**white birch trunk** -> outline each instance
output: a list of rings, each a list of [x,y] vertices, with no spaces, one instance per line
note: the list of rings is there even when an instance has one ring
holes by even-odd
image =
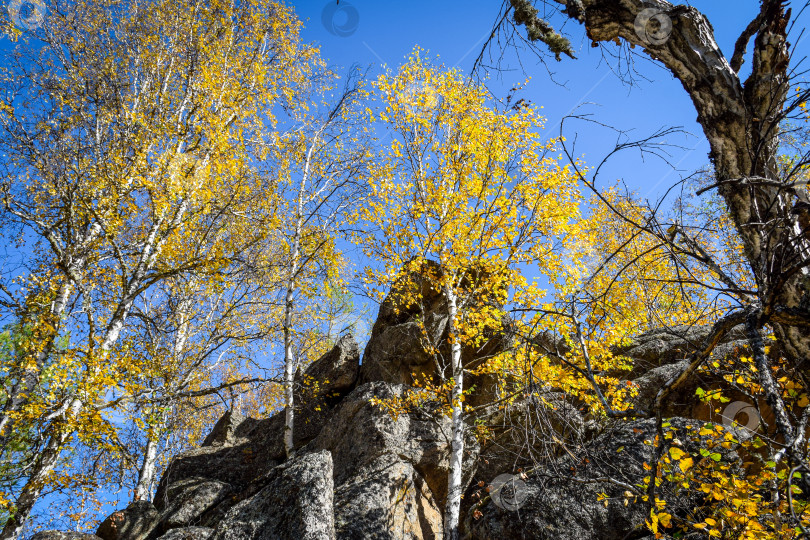
[[[294,294],[301,257],[300,253],[301,239],[304,220],[304,196],[309,178],[313,152],[323,127],[315,135],[306,155],[302,177],[298,190],[296,203],[295,226],[292,242],[290,269],[285,299],[284,334],[285,358],[284,388],[285,410],[284,445],[287,458],[291,458],[294,453],[294,386],[295,360],[292,349],[292,321],[294,305]]]
[[[454,382],[452,393],[452,434],[448,482],[448,491],[445,509],[445,519],[444,528],[446,540],[458,540],[459,534],[458,530],[462,491],[463,454],[464,448],[464,424],[462,396],[463,388],[463,369],[461,357],[461,346],[457,332],[458,310],[456,293],[449,288],[445,286],[445,295],[448,302],[450,329],[449,334],[451,341],[451,366]]]
[[[72,434],[72,430],[64,429],[57,423],[51,425],[48,441],[32,468],[31,472],[15,503],[16,509],[12,517],[8,520],[0,534],[0,540],[15,540],[19,538],[26,522],[46,483],[47,478],[54,470],[63,446]],[[82,402],[78,399],[74,398],[70,404],[66,416],[71,417],[79,413],[82,407]]]
[[[152,488],[155,478],[158,442],[159,435],[156,433],[149,437],[139,473],[139,478],[135,489],[134,500],[151,501],[152,495]]]
[[[285,301],[284,332],[285,365],[284,382],[285,416],[284,439],[285,452],[288,459],[293,456],[294,450],[294,382],[295,360],[292,348],[292,320],[294,304],[293,299],[295,283],[295,277],[298,271],[298,265],[300,254],[300,219],[298,219],[293,244],[292,255],[290,265],[290,275],[287,287]]]

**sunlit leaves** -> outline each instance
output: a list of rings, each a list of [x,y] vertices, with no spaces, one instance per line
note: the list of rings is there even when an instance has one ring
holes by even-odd
[[[37,427],[42,441],[102,455],[131,467],[122,426],[133,426],[151,437],[169,426],[166,413],[149,400],[165,399],[178,412],[206,405],[197,398],[179,404],[179,395],[204,390],[207,384],[234,382],[254,367],[246,365],[245,344],[268,334],[277,322],[271,305],[277,283],[279,204],[272,180],[256,168],[275,138],[276,113],[306,87],[319,60],[316,49],[299,41],[300,22],[289,7],[267,0],[233,3],[160,0],[146,3],[74,2],[69,9],[49,13],[43,42],[35,47],[19,47],[5,56],[0,78],[4,91],[0,121],[4,169],[4,234],[13,234],[28,258],[19,276],[9,276],[3,290],[15,300],[34,337],[28,352],[0,369],[30,369],[32,388],[7,415],[21,429]],[[71,473],[69,467],[52,474],[38,464],[12,490],[34,489]],[[200,436],[189,428],[190,440]]]
[[[571,245],[581,200],[574,176],[556,161],[554,141],[543,136],[543,119],[534,107],[505,108],[493,100],[483,87],[465,80],[461,73],[436,66],[423,59],[418,49],[398,72],[381,76],[376,85],[381,104],[376,116],[393,135],[388,148],[370,172],[371,200],[357,211],[355,220],[366,225],[366,233],[357,236],[366,253],[380,266],[366,270],[365,279],[371,290],[381,297],[392,283],[399,283],[395,303],[404,307],[418,301],[424,292],[418,287],[403,287],[409,276],[420,274],[436,292],[459,299],[459,315],[448,340],[474,348],[501,328],[510,309],[518,319],[524,319],[521,308],[534,309],[546,295],[541,283],[556,283],[566,263],[565,245]],[[520,360],[510,353],[490,358],[477,372],[518,375]],[[420,399],[429,394],[447,401],[447,388],[436,382],[429,392],[419,390]],[[438,344],[426,340],[426,350],[435,355]]]

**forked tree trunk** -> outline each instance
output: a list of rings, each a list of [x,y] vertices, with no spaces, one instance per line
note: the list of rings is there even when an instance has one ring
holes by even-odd
[[[757,283],[763,320],[772,326],[784,350],[805,373],[810,373],[810,318],[802,303],[805,288],[810,290],[806,260],[810,254],[807,230],[802,234],[799,218],[790,211],[801,195],[778,177],[779,130],[790,85],[789,75],[790,59],[786,34],[789,16],[783,0],[762,0],[759,16],[739,38],[731,61],[727,60],[716,43],[710,23],[697,9],[658,0],[553,0],[564,5],[569,16],[584,24],[589,38],[595,42],[606,42],[621,39],[643,49],[645,53],[669,69],[690,96],[698,114],[698,120],[708,140],[718,188],[740,235],[748,262]],[[644,9],[654,10],[672,21],[672,33],[664,39],[651,40],[636,28],[639,14]],[[747,43],[753,36],[754,40],[752,73],[744,82],[738,75]]]

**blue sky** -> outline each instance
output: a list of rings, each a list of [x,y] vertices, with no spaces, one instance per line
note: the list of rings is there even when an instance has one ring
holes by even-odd
[[[656,200],[674,183],[708,163],[708,145],[696,120],[696,112],[681,85],[663,67],[637,54],[636,69],[646,80],[639,78],[634,86],[623,83],[612,71],[618,64],[615,58],[603,59],[603,48],[591,48],[582,28],[569,22],[568,27],[578,59],[548,60],[548,70],[527,52],[522,57],[522,70],[512,53],[507,52],[511,71],[502,72],[500,80],[493,80],[490,86],[496,94],[505,95],[508,89],[528,76],[532,79],[521,96],[544,108],[549,136],[558,135],[560,119],[574,111],[591,114],[593,119],[621,130],[628,130],[633,138],[645,137],[663,127],[681,127],[692,135],[672,135],[667,141],[682,147],[671,149],[670,161],[676,168],[654,158],[642,159],[638,153],[626,152],[613,159],[603,174],[603,183],[621,179],[641,196]],[[500,4],[497,0],[358,0],[346,1],[305,0],[292,3],[304,23],[303,39],[319,43],[323,54],[333,65],[345,67],[357,64],[378,73],[386,66],[395,70],[417,45],[444,64],[469,72],[493,26]],[[689,3],[706,14],[714,27],[718,44],[729,58],[738,34],[756,14],[759,2],[755,0],[696,0]],[[581,122],[568,124],[567,137],[578,136],[577,151],[591,165],[597,164],[616,142],[616,133]],[[799,41],[795,58],[801,58],[810,54],[810,41]],[[615,54],[620,50],[616,45],[604,45],[604,53]],[[326,9],[326,20],[332,23],[331,32],[323,22]],[[806,27],[806,14],[796,27]],[[563,18],[550,19],[559,24]]]
[[[593,120],[625,132],[630,139],[641,139],[665,128],[682,128],[683,132],[669,135],[665,141],[675,146],[668,149],[667,162],[650,155],[642,156],[636,151],[625,151],[611,158],[600,174],[601,188],[621,180],[639,196],[655,202],[680,180],[707,166],[709,146],[696,120],[697,114],[683,87],[667,70],[641,53],[633,55],[638,76],[632,85],[625,82],[614,72],[624,65],[626,50],[611,43],[593,49],[582,27],[558,16],[550,19],[557,26],[564,22],[577,56],[576,60],[564,56],[559,63],[550,55],[544,65],[526,50],[518,60],[513,51],[506,51],[505,70],[487,83],[497,97],[503,98],[513,86],[531,77],[521,96],[543,108],[549,137],[558,137],[562,118],[575,112],[589,115]],[[397,69],[417,45],[440,63],[469,74],[492,29],[501,5],[498,0],[339,0],[305,0],[291,2],[304,24],[303,40],[320,44],[322,56],[340,72],[354,65],[369,69],[372,77],[386,69]],[[697,0],[688,3],[705,14],[714,27],[716,41],[729,59],[737,36],[758,13],[759,0]],[[576,137],[576,157],[583,157],[587,166],[596,166],[614,147],[619,136],[616,131],[581,121],[568,121],[564,132],[570,143]],[[794,59],[810,55],[810,39],[798,41]],[[356,296],[356,303],[366,308],[373,318],[377,307]],[[364,322],[355,330],[362,340],[369,329]],[[798,33],[808,23],[806,14],[795,26]],[[744,79],[750,71],[750,53],[741,73]]]

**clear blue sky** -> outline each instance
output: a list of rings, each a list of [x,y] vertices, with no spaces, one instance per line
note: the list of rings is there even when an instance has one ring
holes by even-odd
[[[504,97],[515,84],[531,78],[521,97],[543,107],[549,137],[558,137],[561,119],[574,111],[590,114],[592,119],[628,133],[630,139],[644,138],[663,128],[681,127],[686,133],[670,135],[666,141],[679,147],[669,149],[668,163],[650,155],[642,156],[636,151],[625,151],[612,158],[600,174],[601,187],[621,180],[640,197],[656,202],[675,183],[709,164],[709,146],[696,120],[697,114],[682,85],[665,69],[642,53],[633,55],[638,76],[630,86],[614,73],[626,59],[625,50],[611,43],[593,49],[582,27],[559,16],[550,19],[557,27],[564,22],[577,56],[576,60],[564,56],[559,63],[549,54],[545,66],[526,50],[517,61],[513,51],[506,51],[508,69],[488,85],[497,96]],[[301,0],[291,2],[304,24],[303,39],[320,45],[322,54],[334,67],[346,69],[353,65],[370,68],[371,76],[387,68],[397,69],[417,45],[446,66],[469,72],[491,32],[501,6],[500,0],[339,0]],[[714,28],[716,41],[729,59],[737,37],[758,12],[759,0],[695,0],[687,3],[705,13]],[[565,134],[570,142],[576,136],[576,155],[594,167],[613,149],[618,137],[616,132],[584,122],[569,122]],[[810,55],[810,40],[798,41],[794,60]],[[808,24],[806,13],[795,26],[796,35]],[[750,53],[742,69],[744,79],[750,71]],[[377,307],[366,304],[373,317]],[[357,330],[362,339],[366,327]]]
[[[708,145],[696,120],[696,113],[686,93],[670,73],[644,56],[637,55],[636,69],[646,80],[639,78],[634,86],[625,85],[611,70],[617,67],[617,59],[604,60],[602,48],[592,48],[581,26],[568,22],[568,27],[578,59],[548,60],[548,67],[555,72],[554,77],[528,53],[522,56],[524,72],[509,52],[511,71],[502,73],[502,80],[491,85],[494,91],[503,93],[528,75],[532,78],[522,97],[544,107],[550,137],[557,135],[560,119],[575,109],[592,114],[594,119],[623,130],[632,130],[631,136],[644,137],[663,127],[681,126],[693,136],[671,136],[668,141],[686,148],[672,150],[670,159],[680,172],[654,158],[642,161],[640,155],[627,152],[611,161],[613,165],[604,172],[603,181],[622,179],[640,195],[655,199],[683,175],[688,175],[708,163]],[[493,26],[500,4],[499,0],[339,0],[305,0],[293,3],[299,16],[305,21],[304,40],[320,43],[323,54],[333,65],[347,67],[357,63],[378,73],[384,65],[396,69],[417,44],[445,64],[469,72]],[[736,38],[757,12],[759,2],[755,0],[698,0],[689,3],[706,14],[714,27],[719,46],[729,58]],[[596,164],[615,143],[616,134],[579,122],[566,132],[567,137],[578,134],[577,150],[589,164]],[[810,54],[810,42],[806,39],[798,43],[796,59]],[[620,49],[609,43],[604,51],[615,54]],[[332,28],[324,24],[324,10],[330,10],[326,17]],[[806,27],[806,14],[796,27]],[[563,19],[550,19],[559,24]]]

